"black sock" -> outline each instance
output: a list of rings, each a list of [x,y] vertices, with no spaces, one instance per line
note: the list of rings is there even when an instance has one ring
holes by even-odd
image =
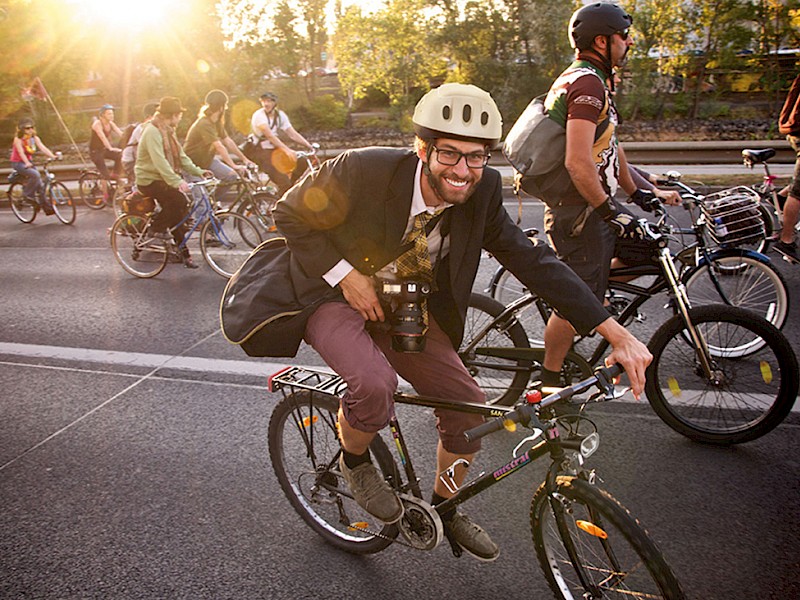
[[[434,491],[431,497],[431,503],[434,507],[447,499],[441,496]],[[445,512],[447,513],[440,514],[442,521],[448,521],[452,519],[456,513],[456,509],[455,507]]]
[[[370,454],[368,449],[362,454],[353,454],[349,452],[344,449],[342,449],[345,464],[349,469],[353,469],[362,464],[371,462]]]
[[[543,387],[561,387],[561,382],[560,371],[552,371],[543,367],[542,366],[541,373],[541,381]]]

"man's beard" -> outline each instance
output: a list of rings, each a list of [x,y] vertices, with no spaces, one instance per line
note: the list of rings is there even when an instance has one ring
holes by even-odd
[[[463,204],[471,197],[477,185],[477,181],[473,178],[468,181],[464,187],[460,189],[456,189],[452,187],[444,181],[444,173],[438,175],[433,173],[426,163],[423,170],[429,184],[439,199],[450,204]],[[449,179],[462,181],[456,177],[451,176]]]

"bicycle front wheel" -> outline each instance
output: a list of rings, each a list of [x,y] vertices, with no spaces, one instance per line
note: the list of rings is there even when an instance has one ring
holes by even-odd
[[[254,224],[240,214],[224,211],[213,213],[202,227],[200,242],[200,250],[205,260],[214,271],[224,277],[229,278],[237,271],[248,257],[253,249],[252,243],[260,243],[261,237]]]
[[[168,250],[165,241],[149,236],[148,232],[149,218],[132,215],[122,215],[116,219],[110,230],[110,243],[116,259],[123,268],[130,274],[140,278],[152,278],[159,274],[166,266],[168,259]]]
[[[544,483],[536,492],[531,505],[530,518],[533,540],[538,560],[550,587],[557,598],[641,598],[680,599],[686,597],[679,582],[657,546],[649,537],[646,531],[630,512],[608,493],[579,478],[562,476],[557,479],[555,493],[548,495]]]
[[[19,220],[24,223],[32,223],[37,215],[38,209],[37,203],[24,197],[24,188],[23,183],[15,182],[8,189],[7,195],[12,211]]]
[[[648,400],[659,417],[674,430],[695,441],[722,445],[746,442],[762,436],[774,429],[790,412],[798,393],[798,364],[793,349],[784,335],[771,324],[748,311],[734,307],[714,305],[689,310],[690,320],[709,348],[711,374],[706,374],[698,351],[690,341],[689,330],[681,316],[672,317],[657,330],[648,344],[653,360],[647,371],[645,390]],[[764,340],[760,349],[744,356],[734,352],[725,353],[724,348],[735,348],[754,339]]]
[[[64,224],[72,224],[76,216],[76,209],[71,194],[65,185],[59,181],[51,184],[48,191],[48,195],[53,209],[57,218]]]
[[[341,448],[339,441],[337,418],[339,403],[335,397],[307,391],[299,391],[289,395],[279,402],[273,411],[268,428],[268,444],[270,457],[278,482],[292,506],[309,526],[331,544],[340,549],[357,554],[375,553],[387,547],[397,535],[397,526],[383,524],[360,508],[353,498],[340,473],[338,464]],[[373,458],[382,472],[398,481],[397,468],[386,445],[379,436],[375,436],[370,446]]]
[[[97,210],[102,209],[106,204],[106,195],[103,190],[102,184],[102,180],[98,172],[90,171],[82,174],[79,179],[79,190],[82,201],[90,208]],[[107,181],[105,185],[109,185]]]
[[[524,329],[514,316],[500,322],[492,323],[505,310],[503,305],[487,296],[473,293],[470,297],[465,324],[464,335],[459,351],[460,358],[486,395],[487,403],[493,404],[512,405],[524,391],[530,377],[530,361],[508,359],[485,355],[481,349],[488,347],[515,348],[530,348],[528,338]]]
[[[692,306],[699,306],[721,303],[721,297],[712,278],[712,274],[728,302],[732,305],[751,310],[771,323],[779,329],[783,327],[789,311],[789,295],[786,282],[782,274],[769,262],[763,262],[743,254],[716,258],[712,258],[711,262],[690,271],[685,278],[686,290]],[[763,342],[756,340],[752,340],[738,348],[729,350],[747,353]]]

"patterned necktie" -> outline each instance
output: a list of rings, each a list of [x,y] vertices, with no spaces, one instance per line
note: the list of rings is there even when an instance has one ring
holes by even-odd
[[[407,244],[414,243],[409,249],[396,259],[395,263],[399,277],[405,279],[415,279],[430,283],[434,290],[433,273],[428,246],[426,227],[431,220],[445,209],[441,208],[433,214],[424,211],[416,215],[412,228],[405,240]],[[427,332],[428,320],[427,299],[423,299],[420,304],[424,329],[423,333]]]
[[[396,259],[396,265],[398,273],[402,278],[410,278],[414,277],[427,282],[432,282],[432,267],[428,248],[427,235],[425,229],[429,221],[435,216],[425,211],[416,216],[411,230],[405,240],[407,244],[414,243],[406,252]]]

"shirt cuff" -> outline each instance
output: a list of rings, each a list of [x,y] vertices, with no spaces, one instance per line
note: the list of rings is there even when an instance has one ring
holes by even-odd
[[[327,272],[323,274],[323,278],[332,288],[339,284],[344,277],[354,268],[349,262],[344,259],[342,259]]]

